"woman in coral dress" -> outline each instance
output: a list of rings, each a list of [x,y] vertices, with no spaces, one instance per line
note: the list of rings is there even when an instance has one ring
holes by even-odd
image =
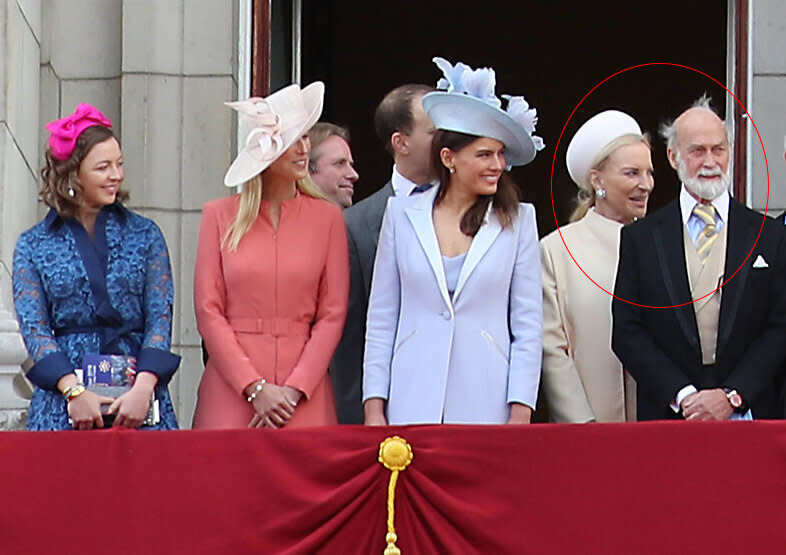
[[[240,130],[247,143],[225,175],[225,186],[244,185],[242,193],[205,204],[200,229],[195,272],[195,306],[198,326],[209,356],[199,389],[193,428],[287,427],[336,424],[335,402],[327,368],[340,337],[346,315],[349,279],[347,241],[341,210],[322,198],[308,176],[309,143],[305,133],[319,118],[325,86],[318,81],[301,90],[296,84],[285,88],[264,99],[256,98],[229,104],[240,113]]]

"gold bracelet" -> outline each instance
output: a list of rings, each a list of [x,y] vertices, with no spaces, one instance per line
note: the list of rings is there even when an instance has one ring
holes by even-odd
[[[256,385],[252,393],[248,395],[247,400],[250,403],[252,403],[262,391],[266,383],[266,379],[261,379]]]
[[[79,384],[66,388],[63,392],[63,396],[67,402],[69,402],[80,395],[84,393],[86,390],[85,386],[81,384]]]

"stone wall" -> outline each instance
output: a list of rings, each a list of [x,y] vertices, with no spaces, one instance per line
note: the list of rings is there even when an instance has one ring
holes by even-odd
[[[38,101],[40,89],[39,70],[42,30],[42,0],[0,0],[0,429],[20,429],[24,424],[27,401],[13,385],[22,364],[27,357],[13,312],[10,279],[13,251],[17,236],[37,219],[36,202],[40,118]]]
[[[230,193],[223,185],[223,175],[232,160],[233,130],[233,112],[222,103],[237,96],[237,2],[205,0],[124,0],[122,12],[122,75],[120,81],[122,108],[123,150],[126,162],[126,182],[131,194],[130,206],[158,223],[167,239],[174,272],[176,297],[173,340],[174,348],[184,359],[170,387],[182,427],[190,427],[197,390],[203,367],[193,307],[193,271],[201,208],[204,202]]]
[[[749,3],[752,13],[753,25],[749,31],[752,37],[752,89],[749,93],[749,103],[748,110],[758,129],[764,144],[769,170],[770,181],[768,213],[776,215],[786,209],[786,163],[783,158],[786,129],[786,47],[786,7],[783,0],[756,0]],[[750,143],[753,181],[751,189],[754,209],[764,210],[767,192],[767,171],[761,146],[754,129]]]

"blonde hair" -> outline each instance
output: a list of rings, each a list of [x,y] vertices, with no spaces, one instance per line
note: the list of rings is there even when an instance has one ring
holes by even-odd
[[[241,240],[252,228],[258,216],[261,204],[263,187],[262,173],[253,177],[244,184],[240,197],[240,202],[237,213],[232,223],[227,229],[222,239],[221,247],[231,252],[236,251]],[[317,187],[309,176],[296,182],[297,189],[303,194],[318,199],[327,200],[326,196]]]
[[[616,138],[603,147],[598,153],[590,166],[590,170],[601,170],[612,154],[621,147],[640,142],[644,144],[651,149],[651,145],[648,134],[628,134],[622,135]],[[581,184],[577,183],[578,187],[577,201],[577,205],[571,214],[569,221],[574,222],[583,218],[587,213],[596,203],[596,197],[595,190],[589,183]]]

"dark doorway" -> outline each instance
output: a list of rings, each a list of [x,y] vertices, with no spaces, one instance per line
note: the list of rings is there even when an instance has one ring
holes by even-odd
[[[641,2],[545,2],[502,0],[488,4],[450,0],[386,3],[363,0],[303,0],[302,83],[320,79],[328,85],[323,119],[347,125],[351,129],[353,153],[360,176],[355,195],[356,202],[387,182],[393,164],[373,132],[372,117],[375,107],[387,91],[407,81],[435,84],[441,73],[431,61],[435,55],[477,66],[491,66],[497,71],[497,94],[521,94],[539,111],[538,135],[543,137],[547,146],[529,166],[514,170],[513,177],[522,189],[523,199],[536,205],[541,235],[556,227],[552,212],[549,183],[554,159],[554,196],[558,223],[566,222],[576,191],[565,170],[564,158],[568,140],[582,122],[603,109],[617,108],[631,113],[653,137],[656,188],[650,207],[657,208],[673,197],[678,189],[676,174],[666,164],[664,143],[656,137],[658,125],[681,111],[706,91],[713,99],[713,104],[724,114],[726,103],[726,91],[710,80],[687,69],[657,66],[628,71],[603,84],[576,110],[554,155],[558,139],[575,105],[599,82],[624,68],[652,62],[669,62],[697,68],[723,83],[727,81],[727,3],[716,0]]]

